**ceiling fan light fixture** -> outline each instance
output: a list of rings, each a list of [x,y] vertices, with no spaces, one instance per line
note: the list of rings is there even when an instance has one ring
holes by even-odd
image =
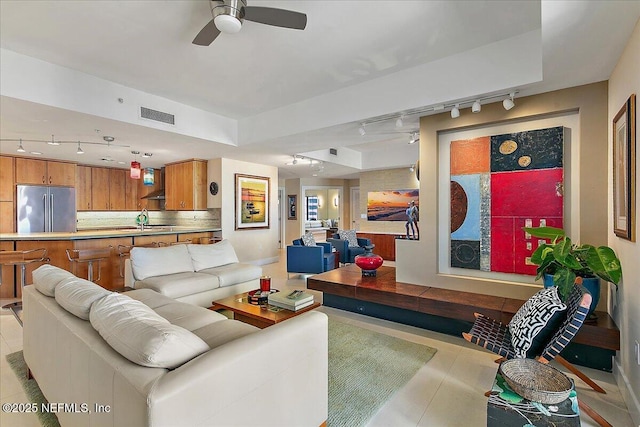
[[[455,104],[455,105],[452,109],[450,115],[451,113],[451,118],[453,118],[454,119],[460,117],[459,104]]]
[[[473,103],[472,108],[472,112],[475,113],[479,113],[481,110],[481,104],[479,100],[477,100]]]
[[[241,20],[233,16],[223,14],[219,14],[214,18],[215,26],[223,33],[234,34],[239,32],[242,26]]]

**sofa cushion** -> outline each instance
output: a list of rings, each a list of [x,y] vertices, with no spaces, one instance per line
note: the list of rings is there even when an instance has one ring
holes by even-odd
[[[560,322],[563,320],[566,309],[566,305],[561,301],[558,295],[557,286],[542,289],[527,300],[516,313],[508,325],[509,330],[511,334],[512,344],[517,357],[535,357],[541,348],[556,330]]]
[[[173,369],[209,350],[209,346],[199,337],[183,328],[173,325],[142,303],[122,294],[113,293],[95,302],[91,308],[90,315],[91,324],[111,347],[123,356],[132,362],[143,366]]]
[[[186,303],[174,301],[173,303],[162,306],[154,310],[158,314],[172,324],[179,326],[187,330],[192,331],[210,324],[228,319],[225,316],[212,310]]]
[[[191,331],[196,335],[206,342],[209,347],[213,349],[222,345],[260,330],[259,328],[248,324],[233,320],[226,319],[222,321],[207,325],[201,328]]]
[[[357,237],[356,230],[339,230],[338,235],[339,233],[340,239],[347,240],[348,244],[348,247],[359,247]]]
[[[204,273],[208,275],[212,275],[218,278],[220,287],[224,287],[234,285],[252,280],[256,280],[260,278],[262,274],[262,268],[251,264],[238,263],[207,269],[199,272]]]
[[[89,320],[90,309],[93,303],[111,293],[111,292],[94,283],[84,279],[75,276],[70,278],[66,279],[59,283],[55,289],[55,299],[57,303],[69,312],[84,320]]]
[[[306,232],[301,238],[302,241],[304,246],[317,246],[315,239],[312,233],[310,232]]]
[[[122,293],[128,296],[143,303],[154,310],[159,307],[175,302],[175,300],[159,293],[151,289],[146,288],[142,288],[129,291]]]
[[[164,247],[152,248],[135,247],[131,249],[130,254],[131,265],[133,274],[136,280],[144,280],[149,277],[166,275],[194,271],[192,260],[186,245],[181,244]]]
[[[149,277],[142,281],[137,281],[135,284],[136,288],[146,288],[151,289],[168,297],[174,299],[189,295],[200,293],[220,287],[220,282],[217,276],[193,272],[178,273],[159,276]]]
[[[225,239],[214,244],[188,244],[187,247],[191,257],[195,271],[206,269],[239,262],[238,258],[233,247],[229,241]]]
[[[76,276],[65,270],[49,264],[44,264],[33,271],[32,276],[34,285],[39,292],[50,297],[55,297],[55,289],[58,284],[64,280],[70,278],[75,278]]]

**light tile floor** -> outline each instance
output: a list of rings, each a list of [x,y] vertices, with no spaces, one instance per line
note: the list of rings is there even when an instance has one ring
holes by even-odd
[[[437,353],[409,382],[390,399],[370,421],[369,426],[392,427],[414,426],[419,427],[437,427],[456,426],[473,427],[486,425],[486,397],[482,394],[491,387],[497,368],[494,362],[495,355],[467,342],[460,338],[322,306],[320,310],[345,322],[436,348]],[[612,374],[586,368],[580,368],[588,375],[595,380],[607,391],[606,395],[596,393],[578,379],[568,373],[575,381],[580,398],[596,410],[615,427],[634,427],[631,418]],[[8,310],[2,310],[0,317],[0,403],[28,402],[18,381],[6,362],[5,355],[22,349],[22,329]],[[296,275],[287,276],[285,256],[282,251],[280,262],[263,266],[263,273],[272,277],[272,286],[281,290],[306,288],[305,277]],[[0,412],[0,426],[40,426],[37,417],[31,414],[11,414]],[[598,425],[583,413],[581,419],[582,426],[589,427]],[[321,293],[312,291],[321,300]],[[554,364],[557,369],[565,370]],[[3,305],[9,301],[0,301]]]

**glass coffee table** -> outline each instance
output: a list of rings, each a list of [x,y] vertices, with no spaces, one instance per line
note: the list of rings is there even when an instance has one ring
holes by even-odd
[[[242,322],[247,323],[262,329],[293,317],[321,306],[321,304],[315,301],[310,305],[294,312],[289,310],[266,304],[264,305],[256,305],[248,303],[248,292],[236,295],[212,302],[211,310],[220,310],[225,309],[234,312],[234,319]]]

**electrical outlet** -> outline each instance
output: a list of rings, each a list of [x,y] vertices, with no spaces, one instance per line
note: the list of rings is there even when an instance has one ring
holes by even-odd
[[[639,343],[636,339],[635,343],[634,352],[637,364],[640,365],[640,341]]]

